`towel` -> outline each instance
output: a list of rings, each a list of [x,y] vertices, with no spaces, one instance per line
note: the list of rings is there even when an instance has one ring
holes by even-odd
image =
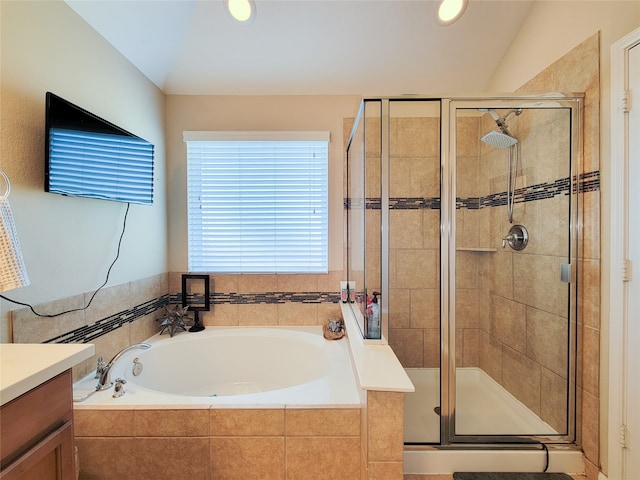
[[[23,259],[16,228],[12,213],[8,199],[8,192],[0,197],[0,292],[10,290],[29,285],[30,281],[27,274]]]

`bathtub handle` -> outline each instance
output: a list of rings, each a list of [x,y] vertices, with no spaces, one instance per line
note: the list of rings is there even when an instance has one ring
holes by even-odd
[[[94,378],[99,379],[101,374],[104,372],[107,367],[108,364],[104,360],[102,356],[99,356],[97,360],[96,374]]]
[[[124,388],[124,384],[127,384],[126,380],[125,380],[121,378],[116,378],[115,383],[114,392],[112,396],[114,398],[118,398],[124,395],[126,392]]]

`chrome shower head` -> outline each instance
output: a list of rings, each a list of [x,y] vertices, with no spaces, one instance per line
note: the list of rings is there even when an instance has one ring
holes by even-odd
[[[481,140],[482,141],[497,148],[502,148],[500,149],[508,148],[516,144],[518,140],[504,133],[495,131],[491,131],[482,137]]]
[[[509,115],[514,114],[518,116],[523,112],[522,108],[513,109],[509,111],[502,117],[493,109],[480,108],[478,111],[489,114],[493,119],[496,123],[500,130],[505,136],[509,137],[516,143],[517,141],[511,134],[506,123],[506,120]],[[506,146],[499,146],[499,148],[506,148]],[[488,143],[493,144],[489,142],[485,142]]]

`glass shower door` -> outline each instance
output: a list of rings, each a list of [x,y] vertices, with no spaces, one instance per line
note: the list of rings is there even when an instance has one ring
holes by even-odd
[[[576,244],[572,242],[572,216],[575,212],[575,176],[571,159],[575,149],[572,130],[578,126],[573,110],[557,102],[547,107],[526,102],[487,101],[480,103],[459,102],[451,111],[455,165],[452,191],[455,196],[455,229],[455,280],[455,292],[450,298],[450,342],[455,369],[450,390],[450,421],[449,440],[454,443],[480,440],[489,437],[518,437],[567,438],[573,436],[572,412],[575,384],[575,306],[572,300],[572,271],[575,267]]]

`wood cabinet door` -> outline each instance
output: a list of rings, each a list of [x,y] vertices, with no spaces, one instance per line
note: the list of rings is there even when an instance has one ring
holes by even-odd
[[[75,478],[73,443],[73,433],[72,422],[67,422],[43,439],[0,472],[0,480],[71,480]]]

